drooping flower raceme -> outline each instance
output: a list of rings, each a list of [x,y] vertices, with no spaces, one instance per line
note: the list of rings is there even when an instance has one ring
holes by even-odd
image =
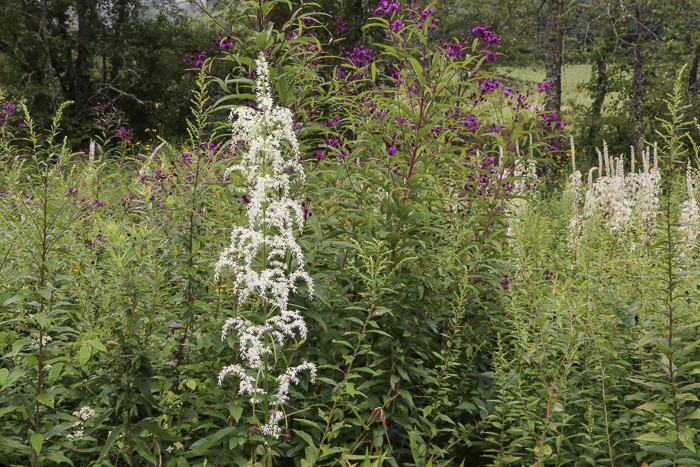
[[[226,320],[222,330],[223,340],[231,332],[236,332],[244,365],[236,364],[223,368],[219,375],[220,386],[227,374],[232,373],[240,378],[239,393],[250,395],[251,405],[260,402],[269,394],[259,385],[259,371],[270,373],[275,368],[267,361],[276,359],[275,345],[283,349],[287,339],[305,339],[307,332],[305,321],[298,311],[288,309],[290,293],[297,292],[297,282],[302,279],[307,285],[309,296],[313,296],[313,281],[304,268],[304,255],[295,238],[295,228],[302,228],[304,221],[304,212],[300,202],[289,197],[293,181],[304,181],[304,171],[299,162],[299,146],[294,130],[291,110],[274,106],[269,83],[269,68],[264,56],[260,55],[257,65],[256,96],[259,110],[241,106],[232,110],[232,144],[244,149],[240,162],[227,169],[226,175],[239,171],[246,183],[240,189],[249,199],[246,212],[247,225],[235,227],[231,234],[231,244],[221,254],[215,268],[217,279],[226,269],[231,271],[241,307],[253,296],[273,313],[256,324],[240,315]],[[304,362],[298,366],[286,369],[277,378],[278,390],[268,397],[273,408],[267,425],[260,428],[264,434],[278,437],[282,430],[278,425],[283,413],[278,410],[288,399],[289,382],[298,383],[297,372],[307,370],[313,382],[317,369],[312,363]]]

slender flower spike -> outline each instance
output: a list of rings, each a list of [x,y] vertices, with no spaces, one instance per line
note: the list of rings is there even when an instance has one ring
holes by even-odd
[[[257,60],[256,94],[258,110],[240,106],[232,110],[232,146],[244,148],[240,162],[227,169],[226,174],[237,171],[244,177],[244,186],[239,189],[250,200],[246,207],[247,225],[234,227],[231,236],[231,244],[221,254],[215,268],[217,278],[226,271],[231,271],[241,307],[253,296],[274,313],[256,324],[241,316],[229,318],[222,328],[222,340],[232,331],[237,335],[243,365],[234,364],[223,368],[219,375],[219,386],[229,373],[239,377],[239,395],[250,395],[250,402],[254,405],[269,395],[258,385],[258,371],[272,372],[278,355],[288,339],[305,339],[307,332],[305,321],[298,311],[288,309],[289,295],[297,291],[297,283],[300,278],[306,283],[309,295],[313,297],[313,281],[304,268],[304,255],[295,238],[295,229],[302,229],[304,222],[304,209],[300,202],[290,198],[290,190],[293,182],[304,180],[304,170],[299,162],[300,156],[291,110],[274,106],[270,88],[268,65],[262,53]],[[276,438],[282,432],[278,425],[283,416],[279,408],[287,401],[290,382],[298,384],[297,372],[304,370],[309,372],[313,381],[317,370],[313,363],[305,362],[296,367],[286,368],[277,379],[279,387],[270,397],[274,411],[260,431]]]

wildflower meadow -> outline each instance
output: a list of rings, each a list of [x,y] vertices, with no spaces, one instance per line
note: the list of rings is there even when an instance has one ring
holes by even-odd
[[[136,133],[125,114],[109,103],[95,103],[82,140],[68,139],[63,125],[74,102],[59,102],[50,119],[34,118],[25,100],[0,103],[0,465],[15,466],[615,466],[680,466],[700,464],[700,292],[698,238],[700,218],[700,130],[683,87],[689,70],[677,69],[653,129],[641,145],[631,136],[626,153],[614,152],[604,140],[580,147],[564,116],[550,105],[552,84],[509,85],[495,70],[501,55],[499,32],[480,20],[452,40],[438,34],[439,4],[372,3],[364,33],[375,40],[363,47],[339,47],[335,34],[353,26],[312,4],[264,0],[233,4],[217,15],[197,0],[198,15],[218,32],[213,48],[185,56],[194,83],[181,116],[187,129],[177,138],[162,137],[162,126]]]

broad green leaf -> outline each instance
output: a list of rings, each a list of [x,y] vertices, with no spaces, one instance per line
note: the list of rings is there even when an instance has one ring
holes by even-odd
[[[40,454],[44,439],[43,434],[37,433],[30,436],[30,443],[34,450],[38,453]]]

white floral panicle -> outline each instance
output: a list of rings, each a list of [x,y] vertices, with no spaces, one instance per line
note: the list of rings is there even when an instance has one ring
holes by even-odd
[[[686,176],[687,199],[682,204],[680,219],[679,218],[681,232],[683,232],[685,239],[689,244],[684,249],[690,251],[697,238],[697,228],[700,221],[700,208],[697,201],[698,189],[696,181],[697,175],[690,165],[690,161],[688,161]]]
[[[95,416],[95,412],[94,409],[88,406],[84,406],[78,411],[74,411],[72,415],[78,419],[78,420],[73,423],[73,432],[66,435],[67,438],[73,440],[82,438],[84,435],[84,425],[86,421]]]
[[[643,172],[635,172],[634,153],[633,147],[631,153],[631,173],[625,174],[624,157],[615,158],[609,157],[607,145],[604,141],[603,152],[596,148],[599,158],[598,177],[593,183],[591,175],[594,169],[590,171],[584,206],[584,217],[590,219],[600,214],[605,228],[618,237],[629,235],[637,224],[640,228],[640,240],[647,245],[654,235],[655,221],[658,211],[661,174],[657,168],[656,151],[655,147],[653,167],[650,161],[650,150],[641,150]]]
[[[572,217],[570,221],[569,228],[568,242],[573,251],[576,251],[580,242],[581,227],[582,225],[580,218],[579,206],[581,198],[581,192],[583,184],[581,172],[576,169],[575,156],[575,145],[573,135],[570,138],[571,149],[572,173],[570,174],[568,184],[564,194],[571,196],[571,201],[573,209]]]
[[[265,366],[265,356],[274,357],[273,345],[283,348],[287,339],[306,339],[307,328],[303,318],[297,311],[288,309],[289,294],[297,292],[297,281],[301,278],[307,285],[309,296],[313,296],[313,281],[304,268],[304,255],[295,238],[295,229],[302,229],[304,222],[304,212],[300,202],[289,197],[293,181],[304,181],[304,170],[299,162],[300,156],[291,110],[274,106],[270,90],[268,65],[262,53],[257,60],[256,96],[259,110],[241,106],[232,110],[232,144],[245,148],[240,161],[227,169],[226,173],[239,172],[246,181],[240,191],[246,194],[249,200],[246,211],[247,224],[233,228],[230,245],[221,254],[215,268],[217,280],[224,270],[231,271],[239,300],[239,306],[254,296],[277,312],[261,324],[255,324],[240,316],[229,318],[222,327],[222,340],[231,332],[237,336],[241,355],[247,368],[237,364],[224,367],[219,375],[219,386],[227,374],[235,374],[240,379],[239,394],[249,395],[251,404],[259,403],[266,392],[257,386],[257,379],[248,373],[259,369],[272,370],[271,366]],[[272,406],[279,407],[288,399],[289,382],[298,383],[297,372],[303,370],[309,371],[313,382],[317,368],[311,363],[305,363],[289,369],[278,378],[279,387],[272,397]],[[281,433],[278,424],[282,417],[282,412],[275,409],[268,424],[261,428],[263,433],[276,437]]]

